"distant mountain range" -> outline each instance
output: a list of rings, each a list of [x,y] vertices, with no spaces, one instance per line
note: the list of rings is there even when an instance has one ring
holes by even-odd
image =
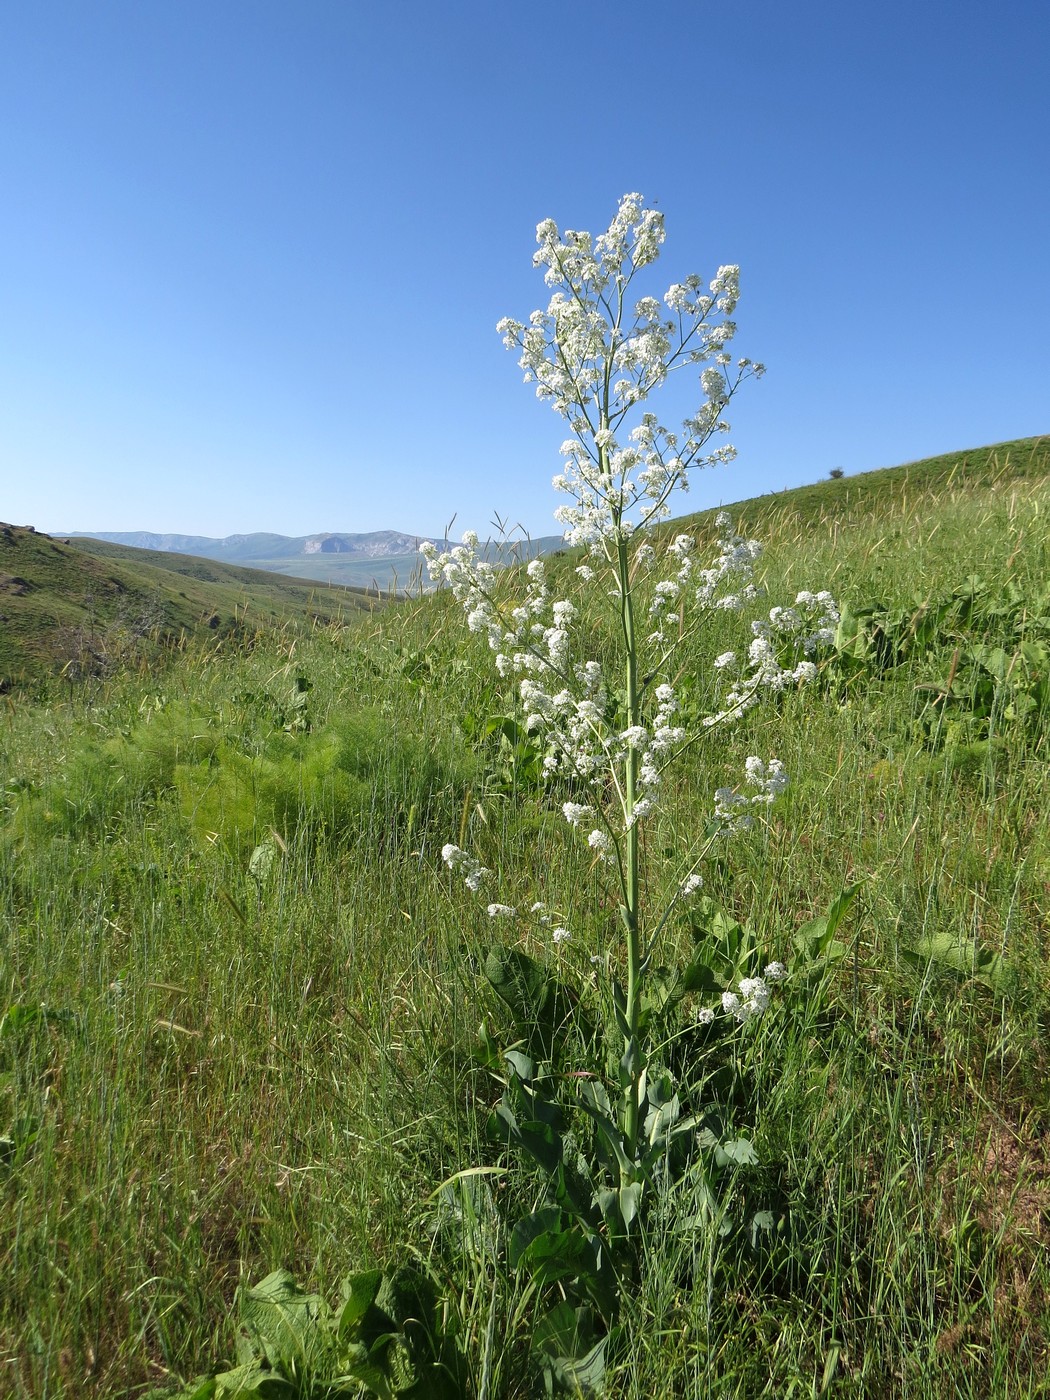
[[[234,563],[243,563],[260,559],[282,560],[322,554],[334,554],[357,557],[378,558],[417,552],[424,538],[391,531],[351,534],[327,532],[301,537],[292,537],[271,533],[236,534],[222,538],[147,532],[66,531],[69,537],[91,537],[136,548],[187,554]]]
[[[239,534],[221,538],[147,532],[68,531],[55,533],[56,538],[94,539],[138,549],[189,555],[318,581],[360,587],[377,586],[385,590],[396,587],[408,587],[420,570],[419,548],[425,537],[388,530],[363,533],[322,532],[298,538],[269,533]],[[498,563],[531,558],[564,547],[560,535],[491,543],[486,546],[487,557]],[[447,542],[432,540],[441,549]]]

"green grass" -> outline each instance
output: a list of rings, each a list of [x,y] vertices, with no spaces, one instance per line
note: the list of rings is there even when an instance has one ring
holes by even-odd
[[[337,621],[358,611],[370,611],[377,600],[363,587],[351,590],[185,556],[133,549],[92,541],[71,545],[28,529],[0,524],[0,694],[16,689],[36,690],[57,675],[73,680],[110,675],[129,666],[149,666],[162,654],[191,640],[236,638],[239,644],[249,643],[256,632],[284,625],[293,632]]]
[[[528,1316],[514,1323],[515,1285],[483,1260],[455,1259],[434,1243],[432,1192],[457,1169],[502,1160],[482,1129],[498,1091],[474,1059],[478,1021],[508,1031],[479,973],[492,924],[440,867],[443,842],[466,844],[499,873],[499,898],[539,898],[573,912],[580,935],[563,955],[585,966],[616,928],[564,825],[526,783],[514,789],[505,751],[480,738],[479,717],[507,712],[483,644],[441,596],[300,634],[258,628],[250,648],[191,646],[148,676],[123,668],[95,688],[0,702],[0,1015],[0,1091],[0,1396],[117,1398],[165,1388],[233,1360],[237,1287],[282,1266],[334,1299],[345,1273],[414,1254],[443,1274],[475,1390],[487,1374],[490,1396],[526,1397]],[[707,892],[758,933],[770,956],[793,960],[792,935],[850,883],[864,881],[844,932],[849,953],[813,991],[790,982],[779,1004],[739,1046],[734,1123],[755,1140],[760,1166],[738,1176],[728,1204],[772,1209],[778,1225],[769,1247],[753,1253],[736,1234],[681,1230],[682,1208],[651,1220],[610,1395],[629,1397],[1016,1397],[1041,1395],[1050,1356],[1050,1158],[1046,1099],[1050,920],[1050,823],[1045,794],[1050,722],[1020,727],[998,710],[990,732],[964,748],[924,743],[917,684],[944,679],[951,647],[845,687],[837,681],[748,720],[686,765],[649,840],[681,849],[704,824],[714,788],[734,779],[746,753],[778,753],[794,781],[767,825],[737,838],[704,870]],[[1050,580],[1045,449],[1029,444],[814,487],[745,504],[744,523],[768,542],[763,568],[772,604],[802,587],[829,587],[841,601],[905,606],[949,592],[971,574],[1038,593]],[[326,745],[363,783],[330,820]],[[710,636],[689,660],[699,704],[708,660],[725,646]],[[921,951],[943,945],[970,950],[970,969]],[[248,817],[222,785],[249,774]],[[527,1180],[509,1163],[495,1196],[526,1190]],[[256,844],[269,848],[268,863],[248,868]]]

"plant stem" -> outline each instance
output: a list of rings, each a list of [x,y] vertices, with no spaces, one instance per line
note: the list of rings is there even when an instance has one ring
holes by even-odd
[[[625,1056],[631,1067],[622,1124],[627,1160],[636,1161],[639,1127],[639,1089],[645,1063],[639,1043],[642,967],[639,897],[639,829],[633,818],[637,789],[639,755],[637,747],[632,744],[627,753],[625,779],[626,855],[623,874],[624,914],[627,938],[627,970]],[[617,565],[622,629],[625,643],[625,674],[627,725],[632,728],[640,724],[640,692],[638,672],[638,653],[627,543],[621,532],[617,541]]]

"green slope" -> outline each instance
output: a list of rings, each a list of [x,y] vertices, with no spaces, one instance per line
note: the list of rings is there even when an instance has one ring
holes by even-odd
[[[245,567],[231,566],[187,556],[133,549],[97,541],[78,541],[75,546],[28,529],[0,524],[0,690],[8,690],[60,671],[72,676],[105,673],[128,661],[195,635],[250,634],[262,627],[332,621],[376,605],[374,596]]]
[[[408,586],[417,567],[417,558],[341,561],[337,555],[315,561],[325,579],[288,578],[289,561],[268,560],[268,568],[249,568],[186,555],[139,549],[89,538],[66,543],[26,529],[0,525],[0,691],[51,673],[82,674],[112,670],[133,654],[189,636],[332,620],[375,605],[375,594],[367,591],[372,575],[397,563],[399,585]],[[742,527],[761,535],[886,511],[905,511],[925,495],[932,501],[947,494],[1050,479],[1050,438],[1042,436],[944,454],[912,463],[744,500],[729,507]],[[668,522],[669,530],[709,522],[714,510]],[[315,560],[296,560],[305,572]],[[337,572],[339,587],[330,582],[334,562]]]
[[[942,497],[954,490],[968,491],[1050,478],[1050,436],[1043,435],[976,448],[965,449],[922,460],[752,498],[726,507],[751,530],[773,520],[781,527],[793,518],[799,525],[868,514],[911,502],[924,495]],[[702,512],[698,520],[713,512]]]

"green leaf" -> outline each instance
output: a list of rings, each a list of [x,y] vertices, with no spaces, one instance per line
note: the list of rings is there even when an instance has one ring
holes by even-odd
[[[383,1276],[381,1270],[371,1270],[352,1275],[346,1280],[344,1287],[347,1293],[347,1298],[339,1318],[337,1333],[340,1339],[348,1338],[352,1330],[375,1302]]]
[[[542,1236],[550,1234],[559,1230],[562,1222],[562,1211],[556,1206],[542,1208],[519,1220],[512,1231],[508,1256],[511,1266],[516,1269],[527,1249]]]
[[[179,1400],[212,1400],[216,1394],[217,1382],[216,1378],[207,1378],[202,1381],[194,1381],[180,1395]],[[165,1392],[149,1392],[159,1398]]]
[[[537,1322],[533,1335],[533,1353],[554,1382],[574,1395],[597,1395],[603,1391],[607,1349],[610,1339],[607,1335],[594,1341],[594,1327],[589,1308],[574,1308],[563,1301]]]
[[[0,1036],[13,1035],[43,1020],[43,1010],[39,1005],[16,1004],[9,1007],[0,1019]]]
[[[609,1338],[605,1337],[598,1341],[582,1358],[561,1356],[552,1360],[550,1366],[555,1381],[573,1394],[598,1395],[603,1391],[606,1366],[606,1352]]]
[[[557,1043],[583,1014],[575,993],[550,970],[518,948],[499,945],[489,950],[485,964],[485,975],[493,989],[511,1011],[517,1035],[542,1059],[550,1059]]]
[[[519,1123],[512,1109],[504,1100],[499,1103],[489,1119],[490,1128],[498,1138],[525,1151],[549,1174],[554,1174],[562,1160],[562,1143],[560,1137],[551,1125],[535,1122]]]
[[[499,1048],[490,1031],[486,1020],[481,1021],[478,1032],[478,1058],[481,1063],[492,1069],[498,1065],[500,1058]]]
[[[40,1128],[36,1120],[27,1116],[15,1123],[9,1133],[0,1136],[0,1167],[13,1169],[22,1166],[25,1162],[33,1145],[39,1137]]]
[[[630,1173],[634,1168],[626,1154],[620,1129],[606,1110],[608,1100],[606,1095],[604,1102],[595,1091],[595,1081],[585,1081],[581,1087],[580,1105],[595,1125],[601,1142],[605,1149],[604,1157],[607,1162],[614,1163],[621,1174]]]
[[[842,891],[831,904],[827,914],[811,921],[798,930],[792,941],[797,951],[811,959],[823,959],[828,962],[837,961],[845,954],[845,946],[836,940],[835,935],[842,920],[848,912],[865,882],[860,881]]]
[[[622,1186],[619,1191],[619,1198],[620,1212],[627,1231],[638,1216],[643,1190],[643,1183],[638,1182]]]
[[[320,1323],[323,1305],[318,1295],[303,1293],[287,1270],[276,1270],[245,1294],[242,1304],[242,1323],[250,1338],[272,1366],[283,1368],[291,1362],[312,1372],[321,1366],[328,1348],[328,1335]]]
[[[384,1368],[366,1357],[345,1360],[342,1373],[333,1379],[331,1383],[318,1393],[328,1398],[333,1396],[332,1386],[342,1387],[334,1395],[359,1396],[361,1384],[380,1400],[396,1400],[396,1395]]]
[[[652,1105],[645,1119],[644,1131],[650,1146],[659,1146],[666,1142],[671,1129],[677,1121],[680,1113],[680,1103],[676,1094],[667,1102]]]
[[[215,1377],[214,1400],[298,1400],[298,1387],[271,1370],[249,1363]]]
[[[766,1209],[753,1214],[750,1225],[750,1239],[752,1248],[756,1248],[761,1235],[769,1234],[773,1231],[775,1224],[774,1214]]]
[[[1007,965],[1002,956],[989,949],[983,948],[974,940],[959,938],[946,931],[917,940],[909,949],[902,949],[902,955],[907,962],[916,967],[935,965],[941,969],[963,978],[971,978],[984,984],[994,991],[1001,990],[1006,979]]]
[[[715,1160],[717,1165],[750,1166],[759,1164],[759,1157],[752,1144],[749,1140],[737,1139],[715,1145]]]
[[[526,1084],[530,1083],[535,1073],[535,1063],[529,1056],[517,1051],[509,1050],[504,1053],[504,1058],[509,1065],[513,1074]]]
[[[539,1319],[533,1330],[532,1351],[552,1356],[572,1353],[577,1344],[581,1321],[578,1312],[569,1303],[562,1301]]]

